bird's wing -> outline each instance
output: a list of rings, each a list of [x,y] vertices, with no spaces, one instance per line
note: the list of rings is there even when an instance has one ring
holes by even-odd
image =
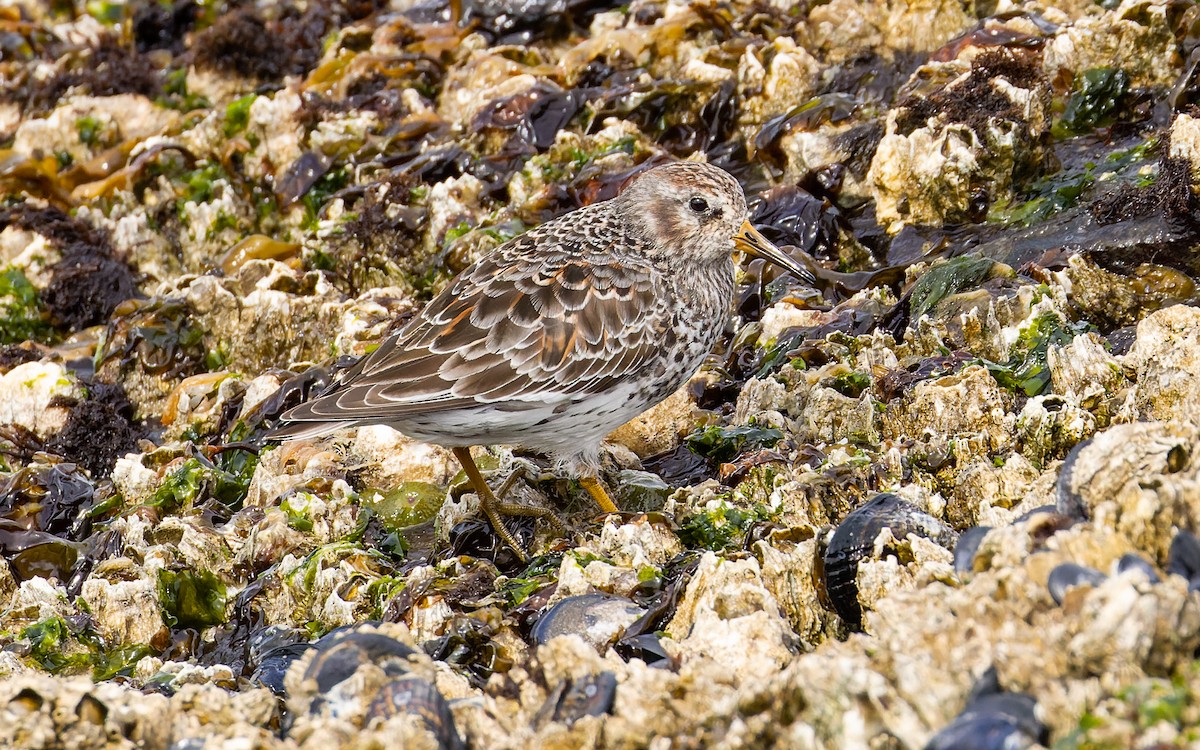
[[[551,405],[606,390],[636,372],[670,346],[675,335],[661,275],[651,267],[588,254],[562,243],[534,248],[538,236],[526,235],[515,239],[461,275],[402,330],[353,367],[327,394],[292,409],[283,418],[296,421],[351,421],[400,419],[406,416],[490,403],[512,409],[524,404]]]

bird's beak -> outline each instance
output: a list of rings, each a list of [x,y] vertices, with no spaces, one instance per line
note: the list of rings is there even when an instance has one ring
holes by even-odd
[[[734,238],[735,248],[753,257],[763,259],[785,269],[807,283],[815,285],[816,279],[810,271],[802,267],[794,260],[768,240],[748,221],[744,221],[738,233]]]

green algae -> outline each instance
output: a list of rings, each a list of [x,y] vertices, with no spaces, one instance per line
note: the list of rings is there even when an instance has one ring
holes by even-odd
[[[211,571],[173,570],[159,569],[157,582],[159,598],[164,622],[169,626],[202,628],[222,623],[226,620],[227,591],[224,582]]]
[[[10,267],[0,271],[0,344],[13,344],[31,340],[43,342],[50,341],[53,337],[53,330],[42,307],[37,290],[20,269]]]
[[[783,437],[783,433],[778,429],[751,424],[728,427],[711,426],[698,429],[685,438],[685,445],[696,454],[718,463],[728,462],[744,451],[759,448],[773,448]]]

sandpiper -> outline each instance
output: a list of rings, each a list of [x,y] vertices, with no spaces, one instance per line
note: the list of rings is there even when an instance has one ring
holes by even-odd
[[[503,501],[493,494],[470,455],[469,446],[504,443],[547,454],[579,481],[605,513],[618,510],[597,478],[600,444],[612,430],[669,396],[697,371],[721,332],[734,290],[734,249],[776,263],[806,282],[815,283],[811,273],[770,243],[748,222],[745,196],[738,182],[721,168],[683,161],[646,170],[613,200],[587,206],[548,222],[506,242],[460,274],[401,330],[353,366],[319,396],[284,413],[282,425],[266,437],[273,440],[313,437],[344,427],[383,423],[413,438],[452,448],[498,535],[522,555],[500,515],[543,515],[546,511]]]

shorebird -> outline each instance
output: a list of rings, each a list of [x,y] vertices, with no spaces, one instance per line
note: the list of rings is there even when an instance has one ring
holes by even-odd
[[[284,413],[282,425],[266,437],[273,440],[313,437],[344,427],[383,423],[413,438],[450,447],[462,465],[488,519],[505,542],[522,554],[501,515],[545,515],[545,510],[502,501],[493,494],[468,451],[474,445],[508,444],[547,454],[581,484],[605,513],[618,511],[597,477],[601,442],[612,430],[669,396],[697,371],[723,328],[735,285],[734,249],[776,263],[807,283],[816,283],[811,273],[764,238],[747,220],[746,198],[736,179],[718,167],[682,161],[645,171],[612,200],[577,209],[508,241],[461,273],[402,329],[353,366],[319,396]]]

